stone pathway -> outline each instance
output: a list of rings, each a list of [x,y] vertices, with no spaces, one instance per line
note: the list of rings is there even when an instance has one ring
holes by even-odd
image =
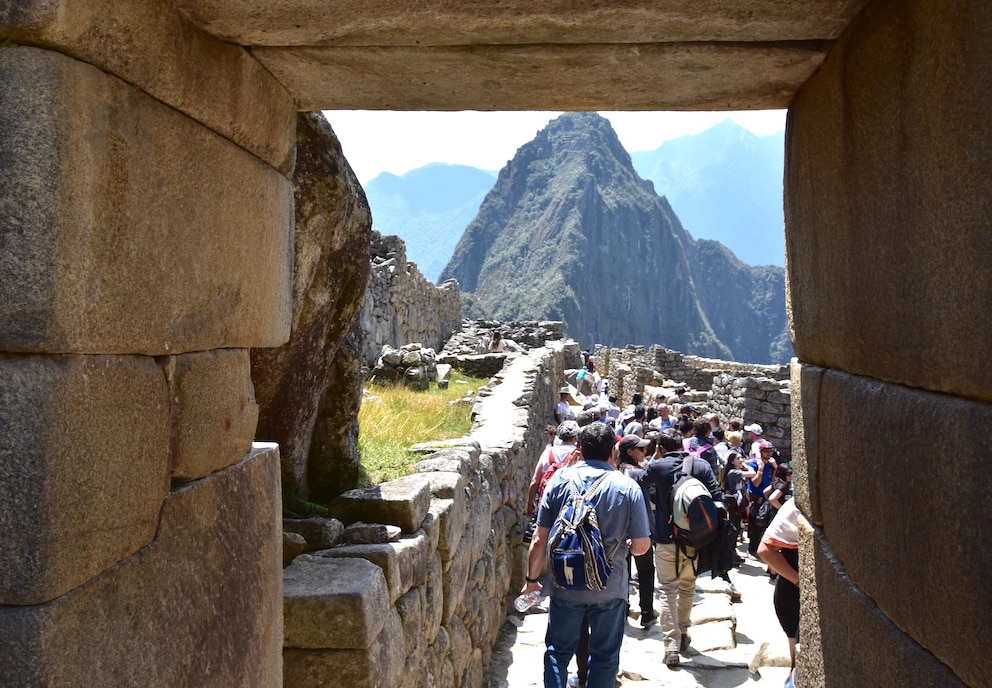
[[[749,559],[730,575],[742,595],[742,602],[732,604],[724,581],[704,575],[697,580],[696,599],[692,614],[692,643],[688,658],[683,656],[680,668],[673,670],[665,667],[660,627],[656,624],[643,630],[636,620],[629,619],[621,654],[618,684],[625,688],[674,687],[732,688],[739,686],[754,688],[780,688],[789,673],[788,643],[775,615],[772,603],[773,588],[762,563]],[[513,613],[509,615],[506,636],[494,652],[484,688],[526,688],[543,686],[543,654],[547,612],[536,608],[524,614]],[[638,609],[635,588],[631,600],[633,608]]]

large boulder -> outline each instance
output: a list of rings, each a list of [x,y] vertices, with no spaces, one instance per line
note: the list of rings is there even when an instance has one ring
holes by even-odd
[[[321,113],[300,113],[297,125],[297,162],[293,178],[295,205],[295,250],[291,339],[284,345],[273,349],[254,349],[251,353],[252,376],[260,409],[257,437],[280,443],[284,492],[323,502],[356,484],[358,468],[340,473],[325,466],[313,467],[309,464],[341,461],[357,468],[357,424],[343,420],[329,424],[344,431],[336,434],[321,433],[320,452],[311,452],[315,425],[320,417],[352,418],[358,402],[349,405],[346,416],[337,407],[343,397],[353,396],[339,374],[332,394],[325,394],[331,369],[351,370],[354,366],[335,362],[338,355],[353,356],[352,346],[342,350],[341,341],[349,331],[363,295],[369,269],[368,248],[371,230],[371,216],[363,189],[344,157],[337,137]],[[355,383],[356,394],[360,394],[360,384]]]

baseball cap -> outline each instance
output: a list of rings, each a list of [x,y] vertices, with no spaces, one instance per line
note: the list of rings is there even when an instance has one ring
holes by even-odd
[[[650,444],[649,440],[640,438],[636,435],[628,434],[622,437],[618,443],[619,449],[622,452],[635,447],[645,448]]]

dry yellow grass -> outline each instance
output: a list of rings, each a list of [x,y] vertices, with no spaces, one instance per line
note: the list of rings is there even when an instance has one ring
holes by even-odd
[[[460,398],[470,390],[476,391],[488,381],[469,378],[453,372],[448,389],[440,389],[435,386],[424,392],[417,392],[398,385],[385,386],[367,385],[366,389],[376,398],[366,398],[359,411],[360,486],[364,487],[388,481],[408,474],[410,465],[418,458],[409,454],[407,449],[416,443],[456,438],[466,435],[471,428],[471,407],[467,405],[450,406],[449,402]]]

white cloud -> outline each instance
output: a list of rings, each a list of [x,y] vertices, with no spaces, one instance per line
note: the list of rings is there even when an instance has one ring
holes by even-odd
[[[363,185],[384,171],[400,175],[432,162],[462,164],[484,169],[499,170],[514,156],[518,148],[532,139],[558,112],[488,112],[470,111],[448,112],[342,111],[325,111],[325,115],[341,141],[345,156]],[[667,140],[700,132],[728,118],[760,136],[784,130],[785,110],[771,111],[723,112],[604,112],[624,146],[631,152],[655,149]]]

